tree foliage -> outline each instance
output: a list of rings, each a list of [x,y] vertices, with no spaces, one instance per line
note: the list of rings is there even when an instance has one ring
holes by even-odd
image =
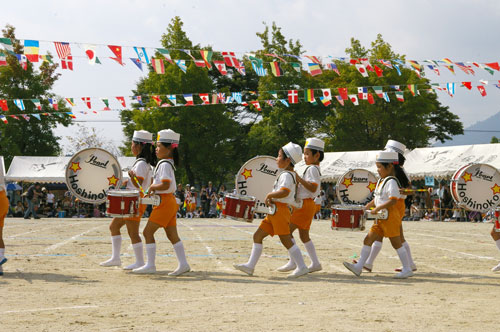
[[[36,108],[33,103],[26,101],[26,99],[40,99],[44,112],[50,109],[47,99],[56,97],[50,91],[54,83],[60,75],[55,73],[58,65],[45,62],[40,65],[39,70],[35,70],[32,64],[28,63],[27,71],[21,67],[16,56],[9,53],[7,57],[8,65],[0,67],[0,99],[7,99],[9,109],[8,113],[3,112],[4,115],[11,115],[41,113]],[[53,130],[59,122],[66,126],[71,123],[71,118],[67,116],[59,117],[55,115],[47,116],[42,115],[40,121],[32,116],[28,122],[21,118],[17,120],[11,117],[7,117],[9,123],[0,125],[0,154],[5,158],[7,168],[13,157],[17,155],[38,156],[54,156],[60,153],[59,137],[55,136]],[[14,53],[23,55],[23,47],[15,37],[15,30],[13,26],[8,25],[2,30],[4,38],[10,38],[13,43]],[[25,105],[26,110],[20,111],[13,103],[12,99],[25,99]],[[68,111],[64,105],[59,105],[59,113]]]

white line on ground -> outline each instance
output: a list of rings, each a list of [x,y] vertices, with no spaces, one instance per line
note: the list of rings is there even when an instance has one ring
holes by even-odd
[[[86,305],[84,306],[75,306],[63,307],[43,308],[32,309],[16,310],[4,311],[0,313],[0,314],[19,313],[33,312],[50,311],[64,310],[81,309],[97,308],[100,306],[94,305]]]
[[[108,225],[99,225],[79,234],[73,236],[63,241],[50,246],[46,248],[45,247],[45,252],[49,252],[58,248],[70,242],[75,240],[80,237],[97,229]]]

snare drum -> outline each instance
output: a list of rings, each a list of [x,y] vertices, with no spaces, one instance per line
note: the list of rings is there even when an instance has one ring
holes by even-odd
[[[139,191],[135,190],[109,190],[107,196],[106,207],[106,211],[107,215],[114,217],[119,217],[124,218],[137,216],[139,212],[139,202],[140,200]]]
[[[352,169],[342,175],[338,180],[336,186],[336,195],[342,205],[365,205],[373,199],[373,195],[377,182],[377,177],[370,171],[363,169]]]
[[[500,172],[495,168],[487,164],[469,164],[462,167],[455,172],[450,183],[450,191],[453,198],[457,205],[470,211],[478,211],[483,213],[497,206],[500,202]]]
[[[334,205],[332,208],[332,224],[331,228],[335,230],[364,230],[365,226],[364,207],[361,205]]]
[[[225,196],[222,208],[222,214],[224,217],[228,217],[232,219],[241,221],[252,222],[254,213],[255,205],[256,202],[255,197],[242,195],[237,195],[227,194]]]

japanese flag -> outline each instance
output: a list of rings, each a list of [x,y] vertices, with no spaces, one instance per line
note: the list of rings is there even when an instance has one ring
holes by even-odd
[[[349,98],[352,103],[357,106],[358,104],[359,106],[358,97],[355,95],[349,95]]]
[[[331,90],[329,89],[321,89],[323,94],[323,96],[325,99],[326,100],[330,100],[332,99]]]
[[[96,51],[96,45],[86,44],[84,45],[85,53],[89,60],[89,64],[94,65],[96,62],[96,54],[95,49]]]

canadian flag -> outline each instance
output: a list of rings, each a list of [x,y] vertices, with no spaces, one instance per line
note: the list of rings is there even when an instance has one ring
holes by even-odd
[[[89,110],[90,108],[91,110],[91,98],[89,97],[82,97],[83,102],[85,103]]]
[[[481,96],[485,97],[487,94],[485,88],[482,86],[477,86],[477,88],[479,91],[481,95]]]
[[[288,93],[288,101],[291,105],[292,104],[298,103],[298,91],[296,90],[289,90]]]
[[[203,101],[203,104],[210,104],[210,98],[208,93],[201,93],[203,94],[199,94],[200,99]]]
[[[359,106],[358,97],[355,95],[349,95],[349,98],[352,103],[357,106],[358,104]]]
[[[222,75],[227,75],[228,73],[224,61],[222,61],[214,60],[213,63],[214,63],[216,67]]]
[[[123,107],[126,107],[126,103],[124,97],[117,96],[116,99],[120,102]]]
[[[69,54],[66,58],[62,59],[61,60],[61,65],[62,69],[68,69],[73,71],[73,65],[72,56],[70,55]]]
[[[360,64],[355,64],[355,66],[359,72],[363,77],[368,77],[368,74],[366,69],[364,65]]]

